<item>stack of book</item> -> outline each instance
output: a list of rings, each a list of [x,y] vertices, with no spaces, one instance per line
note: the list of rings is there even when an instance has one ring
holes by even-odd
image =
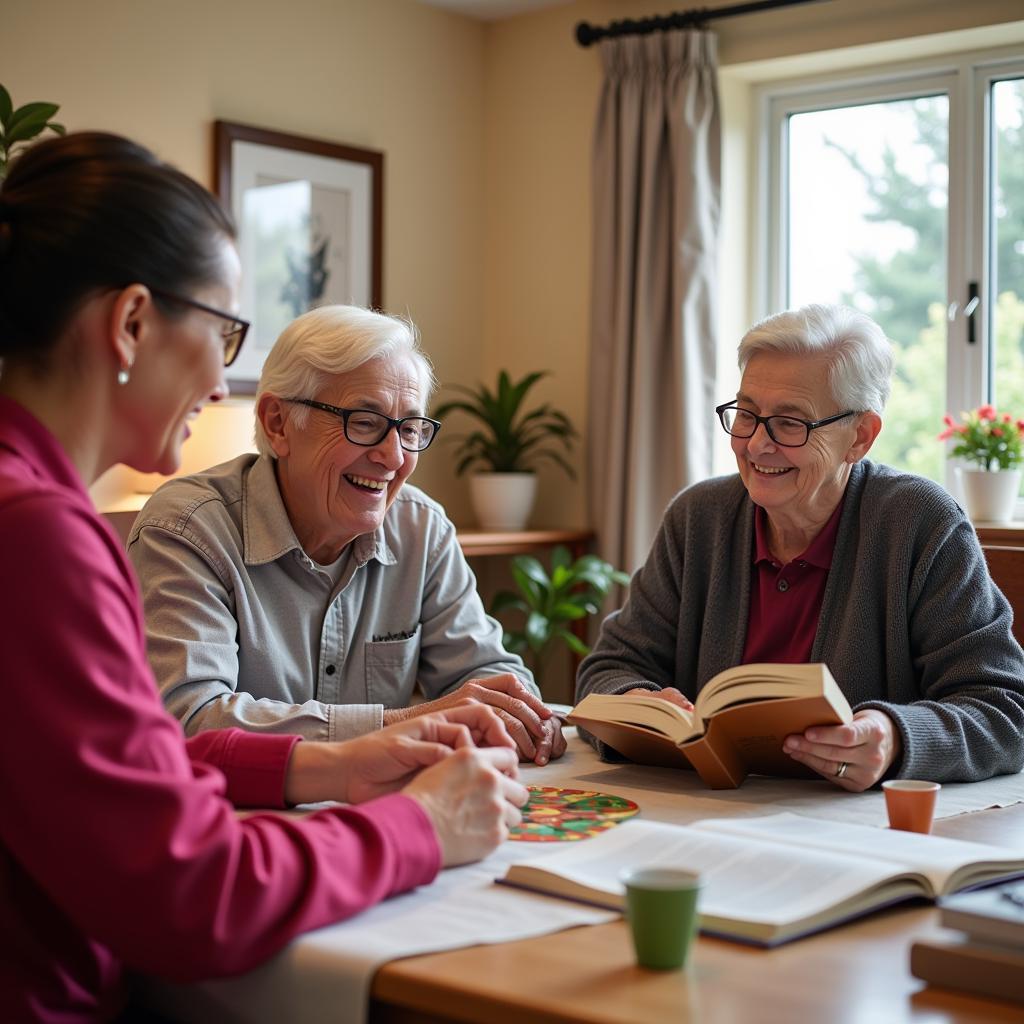
[[[937,987],[1024,1003],[1024,881],[1017,880],[986,889],[949,896],[940,902],[940,920],[943,926],[959,931],[955,936],[916,942],[911,948],[911,973]]]

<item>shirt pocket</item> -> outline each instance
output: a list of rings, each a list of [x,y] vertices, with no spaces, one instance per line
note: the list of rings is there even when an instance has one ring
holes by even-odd
[[[408,706],[417,681],[421,633],[421,627],[417,626],[415,633],[407,638],[365,643],[365,664],[367,699],[369,703],[377,703],[389,708]]]

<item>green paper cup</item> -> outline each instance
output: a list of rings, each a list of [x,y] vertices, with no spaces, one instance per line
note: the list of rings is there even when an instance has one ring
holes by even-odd
[[[627,871],[621,876],[626,892],[626,917],[631,929],[638,964],[643,967],[661,970],[677,969],[685,965],[689,949],[697,928],[697,904],[701,883],[698,875],[684,870],[665,868],[640,868]]]

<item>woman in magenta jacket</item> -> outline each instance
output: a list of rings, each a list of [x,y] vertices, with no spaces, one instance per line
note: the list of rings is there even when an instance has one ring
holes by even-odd
[[[130,971],[184,981],[244,971],[260,963],[300,933],[347,917],[389,896],[432,880],[438,870],[488,853],[517,821],[526,793],[516,780],[516,751],[497,718],[484,706],[457,708],[337,745],[229,730],[203,734],[188,742],[162,707],[147,661],[136,583],[118,541],[94,511],[85,488],[120,461],[142,472],[173,472],[191,420],[205,404],[227,395],[224,374],[248,328],[236,315],[240,267],[229,217],[203,188],[135,144],[112,135],[81,134],[39,143],[14,162],[0,192],[0,568],[5,605],[0,624],[4,713],[0,718],[0,1004],[4,1020],[107,1020],[123,1012]],[[238,819],[234,805],[276,807],[329,799],[349,802],[298,820],[267,812]]]

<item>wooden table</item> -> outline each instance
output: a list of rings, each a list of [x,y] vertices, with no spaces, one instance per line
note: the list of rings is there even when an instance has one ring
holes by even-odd
[[[375,975],[370,1018],[376,1024],[424,1024],[447,1021],[499,1024],[684,1024],[698,1021],[702,1024],[857,1024],[1021,1022],[1024,1007],[929,988],[909,974],[909,947],[917,938],[941,932],[933,906],[896,909],[769,951],[704,937],[698,940],[687,972],[652,972],[635,967],[627,927],[623,922],[574,929],[520,942],[470,948],[390,962]],[[940,820],[935,833],[1024,849],[1024,804]]]

